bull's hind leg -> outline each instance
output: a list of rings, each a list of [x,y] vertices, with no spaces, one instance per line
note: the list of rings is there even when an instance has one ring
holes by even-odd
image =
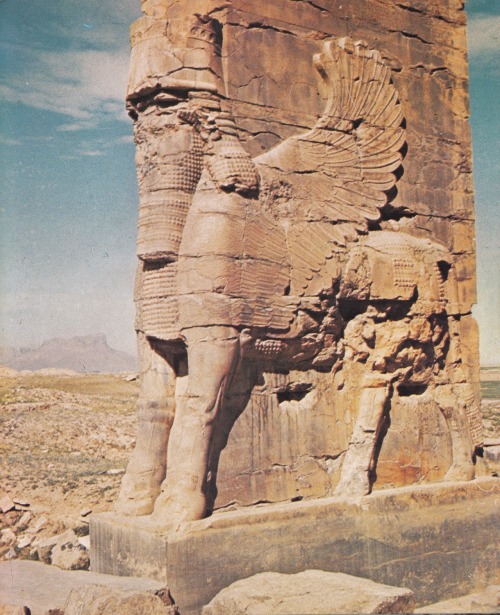
[[[371,489],[370,474],[374,461],[376,447],[384,417],[385,410],[390,394],[390,385],[384,381],[375,386],[372,382],[361,391],[358,416],[343,462],[340,481],[335,490],[335,495],[356,497],[369,494]]]
[[[116,510],[122,514],[139,515],[149,514],[153,511],[154,503],[160,492],[161,484],[165,477],[166,467],[166,457],[168,438],[174,415],[174,398],[175,376],[173,369],[158,353],[154,351],[146,337],[140,333],[138,340],[140,375],[140,391],[137,408],[138,423],[136,445],[123,478],[118,499],[115,506]]]
[[[188,381],[186,390],[177,399],[177,409],[171,433],[167,457],[167,475],[162,487],[162,492],[155,503],[154,518],[166,529],[176,529],[181,522],[201,519],[206,515],[215,478],[208,469],[211,459],[221,451],[214,451],[214,443],[220,440],[216,435],[217,423],[224,419],[220,415],[223,410],[225,396],[239,362],[240,354],[239,332],[233,327],[220,327],[195,328],[186,330],[185,335],[188,351]]]
[[[475,475],[475,468],[473,460],[474,447],[470,433],[470,427],[467,415],[467,409],[469,405],[474,403],[474,397],[471,386],[466,383],[456,383],[458,384],[437,386],[435,396],[438,405],[448,425],[451,441],[452,463],[443,480],[448,481],[461,481],[472,480]]]

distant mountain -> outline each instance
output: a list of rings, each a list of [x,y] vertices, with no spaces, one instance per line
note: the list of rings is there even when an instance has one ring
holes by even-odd
[[[121,351],[115,350],[109,347],[106,338],[103,334],[83,336],[76,336],[69,339],[55,338],[44,342],[37,348],[22,348],[0,347],[0,364],[19,370],[37,370],[47,368],[69,369],[78,372],[108,372],[137,371],[137,359],[133,356]]]

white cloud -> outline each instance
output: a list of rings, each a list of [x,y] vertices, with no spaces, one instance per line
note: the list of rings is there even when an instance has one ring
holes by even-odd
[[[56,130],[59,132],[75,132],[80,130],[91,129],[95,127],[95,122],[88,120],[80,120],[82,121],[77,121],[64,124],[58,126]]]
[[[74,130],[93,127],[103,119],[127,119],[124,100],[129,60],[129,50],[111,51],[87,50],[89,51],[69,51],[62,53],[47,51],[38,52],[32,64],[26,63],[24,71],[12,78],[9,83],[0,85],[0,95],[10,102],[20,102],[33,107],[63,114],[75,121],[62,126],[60,130]]]
[[[112,138],[99,138],[80,140],[76,142],[72,154],[63,154],[59,156],[60,159],[67,160],[76,160],[82,156],[91,157],[106,156],[110,150],[116,150],[117,147],[124,146],[130,146],[134,141],[132,135],[123,135],[123,136]]]
[[[103,156],[104,154],[102,151],[98,150],[81,150],[79,153],[84,156],[93,157]]]
[[[15,58],[15,61],[8,60],[4,77],[0,77],[0,94],[5,100],[59,113],[71,119],[61,125],[59,130],[65,132],[94,128],[104,119],[114,119],[127,120],[124,101],[129,60],[129,26],[141,13],[139,0],[65,0],[61,2],[48,2],[44,0],[30,0],[29,18],[19,18],[23,11],[22,7],[10,6],[5,17],[14,19],[15,27],[7,31],[3,48],[6,58]]]
[[[468,48],[470,56],[485,55],[489,56],[498,55],[500,47],[500,16],[493,16],[479,15],[468,18],[467,38],[468,36]]]
[[[134,138],[132,134],[128,135],[126,135],[118,138],[116,141],[117,144],[129,144],[134,143]]]
[[[0,143],[1,145],[14,146],[20,145],[23,143],[18,139],[13,139],[0,134]]]

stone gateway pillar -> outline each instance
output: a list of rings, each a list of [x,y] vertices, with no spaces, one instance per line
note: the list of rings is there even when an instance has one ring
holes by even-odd
[[[475,300],[474,226],[464,10],[462,1],[319,0],[314,3],[291,1],[142,0],[143,17],[131,26],[132,54],[127,104],[134,123],[139,191],[138,263],[136,296],[141,382],[138,440],[123,481],[116,511],[173,538],[188,523],[228,508],[326,498],[354,501],[403,486],[474,479],[476,448],[481,445],[477,326],[470,313]],[[175,538],[169,539],[169,553],[175,553]],[[143,538],[155,550],[159,542]]]
[[[144,16],[132,26],[132,58],[127,102],[135,127],[140,198],[136,302],[142,378],[139,440],[123,485],[118,509],[129,514],[153,513],[167,524],[203,517],[220,507],[345,494],[363,495],[374,489],[453,478],[472,479],[475,448],[480,442],[477,330],[470,311],[475,300],[473,209],[464,14],[460,2],[423,2],[419,8],[368,1],[343,3],[332,0],[312,6],[294,2],[189,2],[143,1]]]

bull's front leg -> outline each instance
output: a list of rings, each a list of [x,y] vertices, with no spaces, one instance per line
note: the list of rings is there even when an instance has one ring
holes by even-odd
[[[122,481],[120,492],[115,507],[119,513],[133,515],[145,515],[151,513],[166,473],[167,444],[175,410],[174,404],[175,374],[168,362],[155,351],[144,334],[138,333],[138,350],[140,374],[140,390],[137,408],[138,422],[136,444]]]
[[[197,520],[206,516],[215,486],[215,478],[210,470],[214,457],[218,457],[220,450],[215,450],[220,440],[216,435],[217,424],[223,419],[225,397],[239,362],[240,352],[239,332],[232,327],[215,326],[211,327],[187,329],[184,333],[188,350],[188,366],[187,387],[177,395],[177,406],[167,454],[167,475],[162,487],[162,492],[156,502],[153,515],[159,525],[169,530],[175,530],[181,522]]]

